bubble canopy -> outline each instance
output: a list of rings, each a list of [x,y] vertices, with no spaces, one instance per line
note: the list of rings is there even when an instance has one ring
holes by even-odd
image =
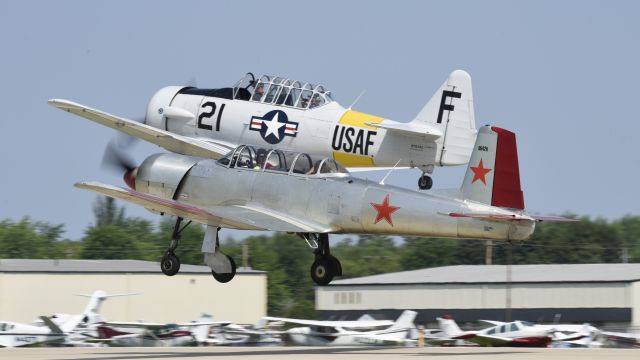
[[[248,73],[243,78],[238,81],[234,87],[234,98],[239,98],[239,92],[249,93],[241,97],[250,101],[295,108],[303,110],[308,110],[320,107],[333,102],[330,92],[321,85],[270,75],[264,75],[256,80],[252,73]]]
[[[324,177],[346,177],[350,175],[347,169],[332,158],[327,158],[313,157],[309,154],[250,146],[246,145],[241,145],[236,148],[217,161],[217,164],[229,168],[246,169],[254,171],[271,172],[281,173],[291,175],[298,175]]]

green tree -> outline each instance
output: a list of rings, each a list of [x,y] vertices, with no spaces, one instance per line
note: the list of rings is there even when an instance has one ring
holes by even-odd
[[[43,222],[32,222],[29,218],[25,218],[18,222],[14,222],[10,220],[5,220],[0,223],[0,258],[54,258],[63,256],[58,245],[65,227],[62,225],[53,225]]]

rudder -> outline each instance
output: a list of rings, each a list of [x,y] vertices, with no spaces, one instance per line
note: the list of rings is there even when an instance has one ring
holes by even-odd
[[[471,79],[470,75],[462,70],[455,70],[448,77],[412,122],[417,123],[425,123],[441,132],[442,136],[437,140],[438,150],[436,161],[441,166],[466,164],[469,160],[476,134],[475,120]]]
[[[461,188],[464,199],[470,200],[494,206],[520,210],[524,209],[523,195],[520,184],[519,168],[516,141],[516,137],[513,132],[497,127],[485,126],[480,128],[463,183]]]

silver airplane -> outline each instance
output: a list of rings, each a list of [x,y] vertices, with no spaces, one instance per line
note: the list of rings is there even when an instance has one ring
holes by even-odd
[[[221,228],[278,231],[298,234],[314,249],[315,259],[310,270],[313,281],[319,285],[325,285],[342,273],[341,263],[330,253],[329,234],[348,233],[486,239],[513,241],[526,240],[533,233],[536,221],[547,220],[564,221],[559,217],[539,217],[526,214],[520,183],[515,133],[497,127],[485,126],[480,128],[461,189],[419,192],[353,177],[343,166],[332,158],[315,158],[308,154],[241,146],[217,160],[167,153],[151,155],[138,167],[123,165],[124,180],[130,189],[93,182],[79,182],[76,187],[140,205],[155,213],[177,217],[170,245],[160,263],[164,274],[171,276],[179,271],[180,263],[175,251],[178,245],[183,219],[200,223],[207,226],[202,246],[204,261],[212,270],[213,277],[220,282],[229,282],[235,275],[235,261],[220,250],[217,231]]]

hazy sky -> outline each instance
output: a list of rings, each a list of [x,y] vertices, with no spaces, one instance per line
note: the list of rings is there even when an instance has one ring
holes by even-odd
[[[195,78],[199,87],[229,87],[246,72],[275,74],[324,84],[341,104],[348,106],[363,89],[367,92],[354,109],[401,121],[411,120],[453,69],[464,69],[472,75],[477,125],[491,123],[517,132],[522,182],[527,209],[535,213],[574,213],[613,219],[629,214],[640,214],[637,150],[640,70],[640,3],[632,1],[311,1],[169,1],[19,1],[0,2],[0,101],[2,116],[0,132],[1,186],[0,219],[30,217],[36,220],[66,224],[67,238],[78,239],[93,220],[92,205],[96,195],[71,186],[78,180],[94,180],[121,185],[121,178],[100,168],[103,149],[115,131],[48,106],[47,98],[65,98],[130,118],[143,116],[150,95],[163,86],[181,84]],[[459,187],[465,169],[435,169],[435,188]],[[395,172],[387,182],[416,188],[417,169]],[[163,149],[140,143],[133,152],[137,160]],[[141,208],[128,206],[128,214],[158,219]],[[378,179],[384,174],[370,173],[367,177]]]

